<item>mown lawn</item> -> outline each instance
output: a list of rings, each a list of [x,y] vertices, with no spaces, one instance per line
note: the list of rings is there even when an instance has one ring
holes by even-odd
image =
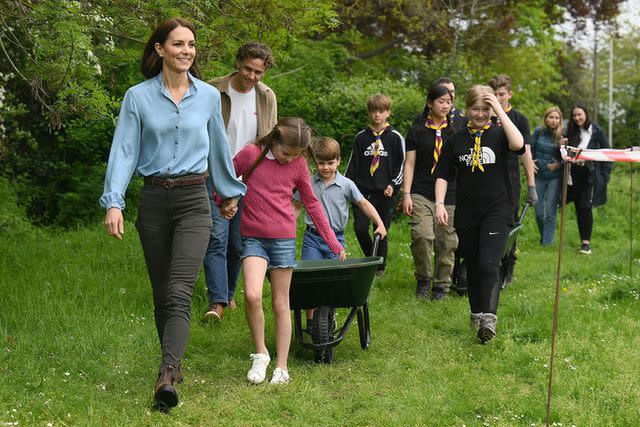
[[[370,350],[360,350],[356,325],[335,350],[335,364],[314,365],[311,353],[293,344],[290,360],[291,384],[281,387],[247,385],[245,381],[252,345],[242,310],[228,311],[221,325],[203,325],[198,321],[206,305],[205,286],[200,276],[193,303],[191,336],[185,359],[186,380],[178,389],[182,403],[168,415],[151,409],[152,391],[159,361],[159,350],[153,321],[151,294],[139,244],[132,222],[127,223],[125,242],[111,240],[100,226],[68,232],[45,230],[2,231],[0,266],[0,373],[0,425],[356,425],[519,426],[544,425],[545,419],[557,248],[540,248],[532,209],[522,234],[515,282],[501,294],[497,339],[482,347],[468,327],[468,301],[454,295],[440,302],[416,302],[408,227],[402,219],[391,228],[389,269],[384,278],[375,281],[370,303],[372,338]],[[636,215],[633,263],[634,277],[629,279],[629,179],[626,167],[619,167],[611,181],[609,204],[596,210],[592,256],[581,256],[572,205],[568,210],[551,421],[562,426],[637,425],[640,419],[640,228]],[[274,352],[273,323],[266,294],[269,346]],[[347,237],[351,256],[361,256],[351,232]]]

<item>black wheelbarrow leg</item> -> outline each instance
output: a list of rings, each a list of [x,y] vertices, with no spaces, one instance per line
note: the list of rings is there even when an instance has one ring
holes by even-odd
[[[523,222],[528,208],[529,208],[530,204],[529,202],[525,202],[521,213],[517,223],[515,223],[513,228],[510,231],[507,237],[503,251],[502,257],[505,258],[510,251],[517,237],[523,226]],[[509,282],[507,282],[507,267],[504,262],[501,262],[499,270],[499,281],[500,289],[503,290],[506,288]]]
[[[301,317],[301,310],[299,309],[295,309],[294,312],[294,331],[296,339],[301,343],[305,342],[304,341],[302,324]]]
[[[370,324],[369,317],[368,304],[364,304],[362,307],[358,307],[357,314],[358,327],[360,342],[362,349],[368,349],[370,344]]]

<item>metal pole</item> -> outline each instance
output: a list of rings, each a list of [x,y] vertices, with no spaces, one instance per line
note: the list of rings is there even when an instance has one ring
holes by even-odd
[[[608,81],[609,85],[608,92],[608,137],[610,146],[613,147],[612,128],[613,130],[613,35],[611,34],[609,38],[609,77]]]
[[[551,349],[549,368],[548,395],[546,413],[546,426],[550,427],[551,398],[552,398],[553,371],[554,364],[555,344],[557,332],[560,283],[560,277],[563,247],[566,203],[567,185],[570,166],[570,162],[568,160],[564,162],[562,193],[561,216],[559,244],[556,273],[556,282],[555,295],[552,336]]]
[[[634,166],[633,162],[630,162],[630,206],[629,229],[629,237],[630,235],[629,244],[629,249],[630,253],[629,258],[629,277],[632,278],[633,254],[633,217],[634,219],[633,210],[633,200],[634,196],[633,185]]]
[[[593,108],[592,121],[598,125],[598,79],[597,75],[598,71],[598,45],[597,41],[598,31],[598,25],[594,20],[594,38],[593,61]]]

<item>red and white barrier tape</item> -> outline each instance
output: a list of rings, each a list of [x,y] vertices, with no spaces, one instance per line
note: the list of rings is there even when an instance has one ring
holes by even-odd
[[[640,162],[640,147],[634,147],[626,149],[581,149],[574,147],[563,145],[560,149],[563,160],[571,162],[580,161],[591,161],[614,162]]]

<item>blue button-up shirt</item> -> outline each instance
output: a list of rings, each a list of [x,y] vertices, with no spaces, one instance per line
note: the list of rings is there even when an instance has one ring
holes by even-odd
[[[209,185],[217,191],[223,199],[245,195],[246,186],[236,179],[221,111],[220,93],[217,89],[189,74],[190,87],[177,106],[163,84],[162,72],[156,76],[128,89],[124,97],[114,135],[100,205],[105,208],[115,207],[125,209],[124,195],[133,173],[143,176],[172,177],[209,172]]]
[[[339,233],[343,232],[349,217],[349,207],[351,203],[358,203],[364,198],[353,181],[345,177],[338,171],[333,182],[326,184],[320,176],[316,173],[311,177],[311,181],[314,193],[322,205],[331,227],[333,231]],[[306,225],[315,228],[315,225],[307,213],[304,220]],[[297,191],[294,195],[294,200],[302,201]]]

